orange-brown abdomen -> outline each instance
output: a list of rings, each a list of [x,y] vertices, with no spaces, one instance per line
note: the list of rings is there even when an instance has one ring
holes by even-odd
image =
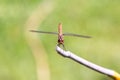
[[[62,25],[63,24],[59,23],[58,28],[58,35],[62,35]]]

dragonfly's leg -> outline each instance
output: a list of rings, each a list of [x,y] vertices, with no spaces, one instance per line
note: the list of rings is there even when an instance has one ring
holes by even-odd
[[[64,44],[56,44],[60,47],[62,45],[62,47],[65,51],[66,49],[64,45]]]
[[[66,50],[65,46],[64,45],[63,43],[62,45],[64,50]]]

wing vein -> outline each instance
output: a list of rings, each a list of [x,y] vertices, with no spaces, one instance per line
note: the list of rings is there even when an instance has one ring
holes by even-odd
[[[91,36],[82,35],[78,34],[66,33],[65,33],[62,35],[69,36],[79,37],[86,38],[91,38]]]
[[[34,30],[30,30],[31,32],[42,33],[49,34],[53,34],[57,35],[58,33],[57,32],[53,32],[41,31]]]

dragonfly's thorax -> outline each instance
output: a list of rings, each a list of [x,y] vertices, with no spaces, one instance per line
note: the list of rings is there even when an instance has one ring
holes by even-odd
[[[60,35],[58,37],[58,42],[59,44],[63,44],[64,42],[63,37],[64,36]]]

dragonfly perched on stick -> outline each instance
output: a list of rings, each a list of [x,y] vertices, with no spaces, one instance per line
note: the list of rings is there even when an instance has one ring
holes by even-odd
[[[33,32],[41,33],[50,34],[54,34],[58,35],[58,46],[62,45],[64,48],[64,41],[63,36],[72,36],[86,38],[92,38],[89,36],[82,35],[70,33],[62,33],[62,25],[63,24],[59,23],[58,28],[58,32],[50,32],[44,31],[32,30],[29,31]]]

